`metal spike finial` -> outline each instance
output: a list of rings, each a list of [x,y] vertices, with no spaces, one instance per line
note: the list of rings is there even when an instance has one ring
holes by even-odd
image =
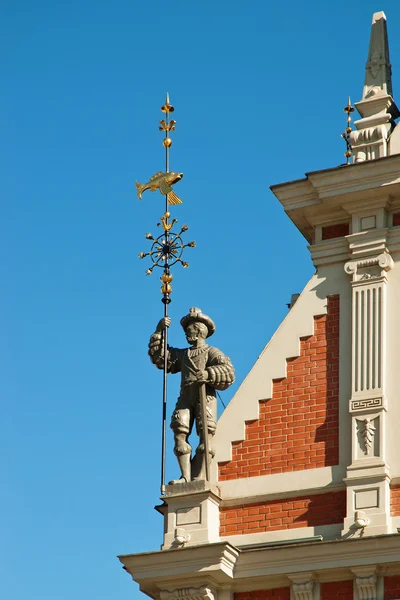
[[[163,143],[165,150],[165,173],[160,172],[152,176],[147,184],[136,183],[138,199],[142,198],[142,193],[148,189],[154,191],[158,188],[165,197],[165,211],[156,227],[162,228],[162,233],[156,238],[149,232],[145,236],[152,244],[149,252],[139,252],[139,259],[150,257],[152,263],[145,273],[149,276],[157,266],[164,270],[161,279],[161,284],[162,301],[164,305],[164,318],[168,318],[168,306],[171,301],[172,288],[171,283],[173,279],[171,272],[172,267],[179,263],[185,268],[189,266],[187,262],[182,259],[184,249],[188,247],[195,248],[195,242],[183,243],[182,234],[188,230],[187,225],[183,225],[178,233],[171,230],[177,222],[176,218],[171,219],[170,205],[182,204],[182,200],[173,191],[172,186],[183,178],[183,173],[173,173],[169,171],[169,150],[172,144],[170,132],[175,131],[176,121],[169,119],[169,114],[173,112],[174,108],[170,103],[169,95],[167,92],[165,104],[161,107],[161,111],[166,115],[159,123],[159,130],[165,132]],[[163,371],[162,447],[161,472],[161,494],[165,495],[165,467],[166,445],[166,413],[167,391],[167,373],[168,367],[167,363],[168,327],[163,332],[164,362]]]
[[[166,99],[165,104],[161,107],[161,111],[168,114],[169,113],[174,112],[174,108],[170,103],[169,94],[167,91],[166,95]]]
[[[353,154],[352,148],[350,140],[350,135],[352,131],[351,124],[351,114],[355,109],[351,104],[351,100],[349,95],[347,104],[343,110],[347,115],[347,126],[345,130],[340,136],[345,140],[346,144],[346,151],[344,155],[346,158],[346,166],[350,166],[350,159]]]

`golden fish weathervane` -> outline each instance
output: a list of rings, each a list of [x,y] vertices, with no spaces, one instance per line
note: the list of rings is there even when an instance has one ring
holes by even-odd
[[[142,184],[136,181],[137,195],[140,200],[142,199],[142,193],[149,189],[154,192],[158,189],[163,196],[166,196],[170,205],[174,205],[181,204],[183,201],[176,195],[171,186],[181,180],[183,176],[183,173],[167,172],[158,172],[150,178],[149,182]]]
[[[159,189],[160,193],[166,197],[167,204],[174,205],[181,204],[183,201],[177,196],[172,188],[173,185],[182,179],[184,173],[169,172],[169,148],[173,144],[168,132],[175,131],[176,120],[169,120],[169,114],[174,112],[174,107],[170,104],[169,95],[167,92],[165,104],[161,107],[161,111],[166,114],[166,118],[159,121],[159,130],[165,132],[165,137],[163,142],[166,152],[166,165],[165,172],[158,172],[152,176],[148,182],[144,184],[140,184],[139,182],[135,182],[137,190],[137,196],[141,201],[143,192],[149,189],[153,192]]]

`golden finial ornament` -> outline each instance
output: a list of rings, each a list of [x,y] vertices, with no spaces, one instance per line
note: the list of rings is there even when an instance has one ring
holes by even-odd
[[[166,95],[166,99],[165,104],[161,107],[161,111],[165,113],[170,113],[174,112],[174,108],[170,103],[169,94],[167,91]]]
[[[351,113],[355,110],[351,103],[350,97],[349,95],[347,104],[343,109],[346,114],[347,112],[347,126],[345,130],[340,136],[345,140],[346,144],[346,152],[343,154],[346,158],[346,166],[350,166],[350,159],[353,154],[351,145],[350,140],[350,135],[352,131],[351,124]]]

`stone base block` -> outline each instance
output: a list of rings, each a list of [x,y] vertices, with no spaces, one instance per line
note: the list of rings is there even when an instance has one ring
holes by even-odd
[[[221,500],[217,486],[204,481],[191,482],[166,486],[166,495],[163,499],[164,503],[164,517],[165,521],[164,536],[164,543],[161,549],[181,548],[193,545],[215,542],[219,542],[219,505]]]

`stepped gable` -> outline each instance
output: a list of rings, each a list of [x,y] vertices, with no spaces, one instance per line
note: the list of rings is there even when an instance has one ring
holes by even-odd
[[[314,334],[300,340],[300,356],[287,359],[287,374],[285,378],[273,380],[272,398],[259,401],[259,419],[246,423],[244,441],[232,442],[232,460],[219,465],[219,481],[328,466],[338,464],[339,395],[339,295],[327,298],[327,315],[314,316]]]

